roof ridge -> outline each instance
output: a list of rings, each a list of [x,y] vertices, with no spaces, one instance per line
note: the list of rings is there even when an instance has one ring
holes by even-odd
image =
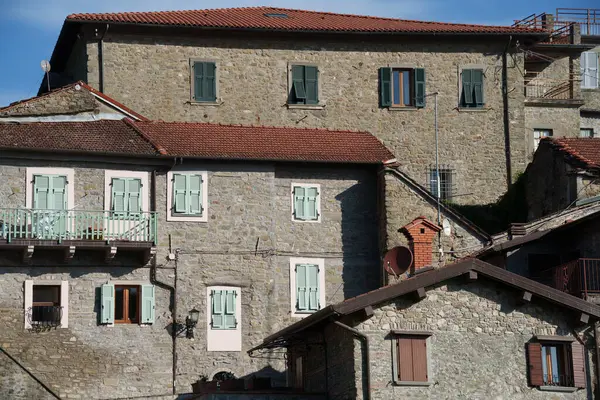
[[[600,167],[598,163],[594,162],[581,154],[580,152],[568,144],[568,141],[579,141],[583,139],[594,139],[592,138],[547,138],[551,143],[560,148],[559,150],[563,151],[576,158],[588,165],[594,167]]]
[[[124,124],[125,124],[131,128],[137,133],[146,141],[161,155],[166,155],[168,154],[166,150],[162,146],[155,143],[154,142],[149,136],[138,127],[135,125],[135,121],[127,117],[122,120]]]

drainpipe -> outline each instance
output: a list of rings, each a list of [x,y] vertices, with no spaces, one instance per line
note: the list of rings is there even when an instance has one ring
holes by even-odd
[[[595,345],[596,361],[595,366],[596,364],[596,386],[597,394],[599,394],[600,395],[600,364],[600,338],[598,334],[598,329],[600,329],[600,324],[598,321],[593,324],[594,333]]]
[[[371,400],[371,374],[370,359],[369,355],[370,351],[369,346],[369,338],[365,335],[359,331],[346,325],[339,321],[333,321],[333,323],[342,328],[350,332],[356,336],[364,342],[365,350],[365,354],[364,361],[366,365],[366,379],[367,395],[365,400]],[[364,393],[364,386],[363,391]]]
[[[99,75],[98,90],[102,93],[104,93],[104,78],[103,55],[103,40],[109,28],[109,24],[106,24],[106,27],[98,43],[98,71]]]
[[[510,145],[509,108],[507,74],[507,53],[512,41],[512,36],[510,36],[507,44],[502,54],[502,88],[503,110],[503,119],[505,143],[506,174],[507,189],[510,189],[512,182],[512,177],[511,154]]]

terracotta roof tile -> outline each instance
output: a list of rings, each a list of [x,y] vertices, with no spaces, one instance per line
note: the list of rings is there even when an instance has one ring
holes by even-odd
[[[470,33],[493,34],[539,34],[545,31],[524,28],[504,26],[492,26],[418,21],[322,12],[271,7],[248,7],[244,8],[233,8],[175,11],[106,13],[94,14],[72,14],[67,17],[67,21],[92,22],[101,22],[179,26],[215,28],[252,29],[290,31],[338,32],[420,33]]]
[[[572,157],[579,162],[584,164],[590,168],[600,168],[600,138],[544,138],[543,140],[549,141],[553,144],[555,148],[567,155]]]
[[[381,163],[394,158],[393,154],[375,137],[366,132],[334,131],[322,129],[308,129],[275,127],[223,125],[202,123],[168,122],[133,122],[153,143],[165,149],[169,155],[198,157],[220,159],[247,159],[254,160],[365,163]]]

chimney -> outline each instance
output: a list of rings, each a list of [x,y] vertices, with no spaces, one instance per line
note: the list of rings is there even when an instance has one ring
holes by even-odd
[[[433,241],[435,237],[442,228],[426,219],[424,216],[420,216],[399,230],[408,238],[410,248],[413,253],[413,263],[411,266],[411,274],[422,272],[429,267],[433,268],[432,263],[433,245]]]

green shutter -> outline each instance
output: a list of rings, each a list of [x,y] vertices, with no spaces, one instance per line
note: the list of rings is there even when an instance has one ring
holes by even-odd
[[[110,324],[114,323],[114,293],[115,295],[114,285],[110,284],[104,284],[101,288],[101,323],[106,324]]]
[[[300,65],[293,65],[291,71],[292,69],[292,86],[290,94],[289,102],[293,104],[304,104],[306,101],[306,92],[304,78],[304,66]]]
[[[306,282],[307,280],[308,300],[308,311],[316,311],[320,309],[319,294],[319,279],[318,275],[319,273],[319,269],[318,265],[306,265],[306,271],[307,275]]]
[[[223,329],[224,325],[224,320],[223,316],[224,312],[224,298],[222,290],[211,290],[212,313],[211,320],[211,325],[212,329]]]
[[[225,291],[224,324],[224,329],[236,329],[237,325],[236,314],[236,301],[237,293],[233,289],[229,291]]]
[[[174,204],[173,208],[175,213],[185,213],[187,209],[187,205],[186,200],[187,196],[186,191],[186,176],[179,174],[173,174],[173,198]]]
[[[392,85],[391,81],[392,69],[390,68],[379,68],[379,85],[380,107],[390,107],[392,104]]]
[[[112,178],[111,184],[112,190],[112,211],[119,212],[126,212],[126,203],[125,205],[126,197],[126,180],[122,178]]]
[[[142,300],[141,309],[141,323],[148,324],[154,323],[155,317],[155,289],[154,285],[141,285],[141,302]]]
[[[304,214],[306,220],[317,220],[319,215],[318,214],[318,195],[319,195],[317,187],[310,187],[305,189],[304,205],[305,209]]]
[[[425,72],[425,68],[415,68],[414,73],[415,102],[415,106],[420,108],[425,107],[426,101],[426,88],[425,81],[426,83]]]
[[[295,268],[296,270],[296,310],[300,312],[306,312],[308,309],[308,298],[306,272],[307,269],[305,264],[297,264]]]
[[[142,199],[141,190],[142,188],[141,179],[129,178],[128,177],[127,182],[128,209],[126,210],[130,213],[137,213],[141,212],[141,197]]]
[[[469,107],[467,106],[472,106],[473,102],[473,95],[472,74],[472,70],[468,69],[464,69],[462,72],[462,106]]]
[[[137,178],[112,178],[111,182],[112,192],[112,210],[116,213],[137,213],[141,212],[142,188],[141,180]]]
[[[34,190],[33,207],[36,209],[47,209],[51,208],[50,205],[51,198],[50,191],[50,184],[51,177],[44,175],[36,175],[33,180]]]
[[[189,208],[187,213],[191,215],[202,215],[203,211],[202,202],[202,179],[201,175],[187,175],[187,187],[188,199]]]
[[[294,215],[295,219],[299,220],[303,220],[306,218],[305,211],[305,188],[301,187],[294,187],[294,194],[293,192],[294,200]]]
[[[204,102],[212,102],[216,101],[216,64],[213,62],[194,62],[193,67],[194,91],[194,100]]]
[[[483,70],[479,69],[473,69],[472,72],[472,81],[474,97],[474,101],[477,107],[481,107],[484,103],[483,90]]]
[[[314,66],[305,66],[305,82],[306,100],[306,104],[318,104],[318,68]]]

